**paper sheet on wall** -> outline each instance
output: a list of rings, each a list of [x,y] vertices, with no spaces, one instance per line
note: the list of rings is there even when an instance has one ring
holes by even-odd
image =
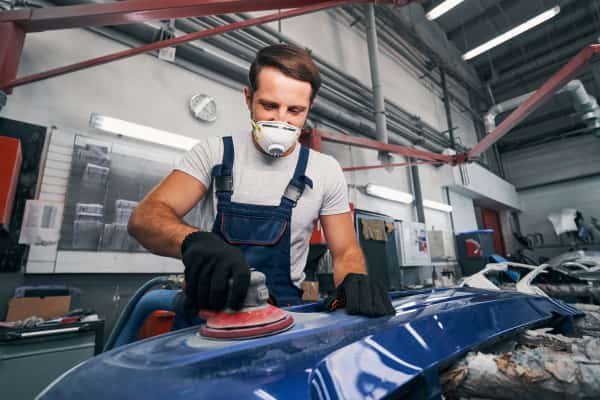
[[[62,203],[56,202],[37,200],[27,200],[19,240],[19,244],[26,244],[34,246],[51,247],[56,247],[60,237],[60,229],[62,221],[64,207]]]

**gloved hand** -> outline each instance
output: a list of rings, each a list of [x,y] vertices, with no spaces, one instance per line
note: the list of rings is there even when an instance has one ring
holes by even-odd
[[[222,310],[227,306],[238,311],[242,306],[248,289],[250,278],[250,271],[243,254],[237,247],[229,245],[217,235],[211,232],[202,232],[198,231],[188,235],[182,243],[181,252],[184,265],[186,304],[186,308],[191,311],[196,312],[201,309],[216,310]],[[230,277],[232,283],[229,289],[229,282]]]
[[[380,283],[370,279],[368,275],[363,274],[349,273],[337,289],[335,298],[326,300],[325,305],[330,311],[341,307],[345,307],[348,314],[353,315],[362,315],[370,317],[376,317],[395,314],[395,310],[391,303],[388,293]]]

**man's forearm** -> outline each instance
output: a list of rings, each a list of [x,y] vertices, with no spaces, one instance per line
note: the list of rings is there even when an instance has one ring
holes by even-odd
[[[198,230],[197,228],[184,224],[171,208],[164,204],[159,202],[142,202],[133,212],[129,221],[128,228],[129,233],[148,250],[155,254],[177,258],[181,258],[181,244],[187,235]]]
[[[336,287],[340,285],[346,276],[351,273],[363,274],[367,273],[365,261],[360,247],[356,246],[347,250],[342,254],[333,257],[334,282]]]

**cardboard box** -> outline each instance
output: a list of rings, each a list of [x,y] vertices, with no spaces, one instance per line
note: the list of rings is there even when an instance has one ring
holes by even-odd
[[[15,321],[22,320],[28,317],[37,316],[46,319],[52,319],[63,315],[68,312],[70,308],[71,296],[48,296],[46,297],[33,297],[13,298],[9,300],[9,306],[6,321],[10,322]]]

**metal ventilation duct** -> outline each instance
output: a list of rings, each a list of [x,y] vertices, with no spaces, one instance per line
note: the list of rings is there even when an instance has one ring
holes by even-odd
[[[580,116],[581,120],[585,123],[588,128],[593,128],[595,134],[600,135],[600,108],[595,98],[586,92],[585,85],[579,80],[571,80],[564,88],[557,92],[557,94],[568,94],[572,99],[573,106]],[[487,134],[491,132],[496,128],[496,117],[500,114],[516,108],[526,101],[535,91],[525,94],[505,101],[492,106],[484,117],[484,122]]]

